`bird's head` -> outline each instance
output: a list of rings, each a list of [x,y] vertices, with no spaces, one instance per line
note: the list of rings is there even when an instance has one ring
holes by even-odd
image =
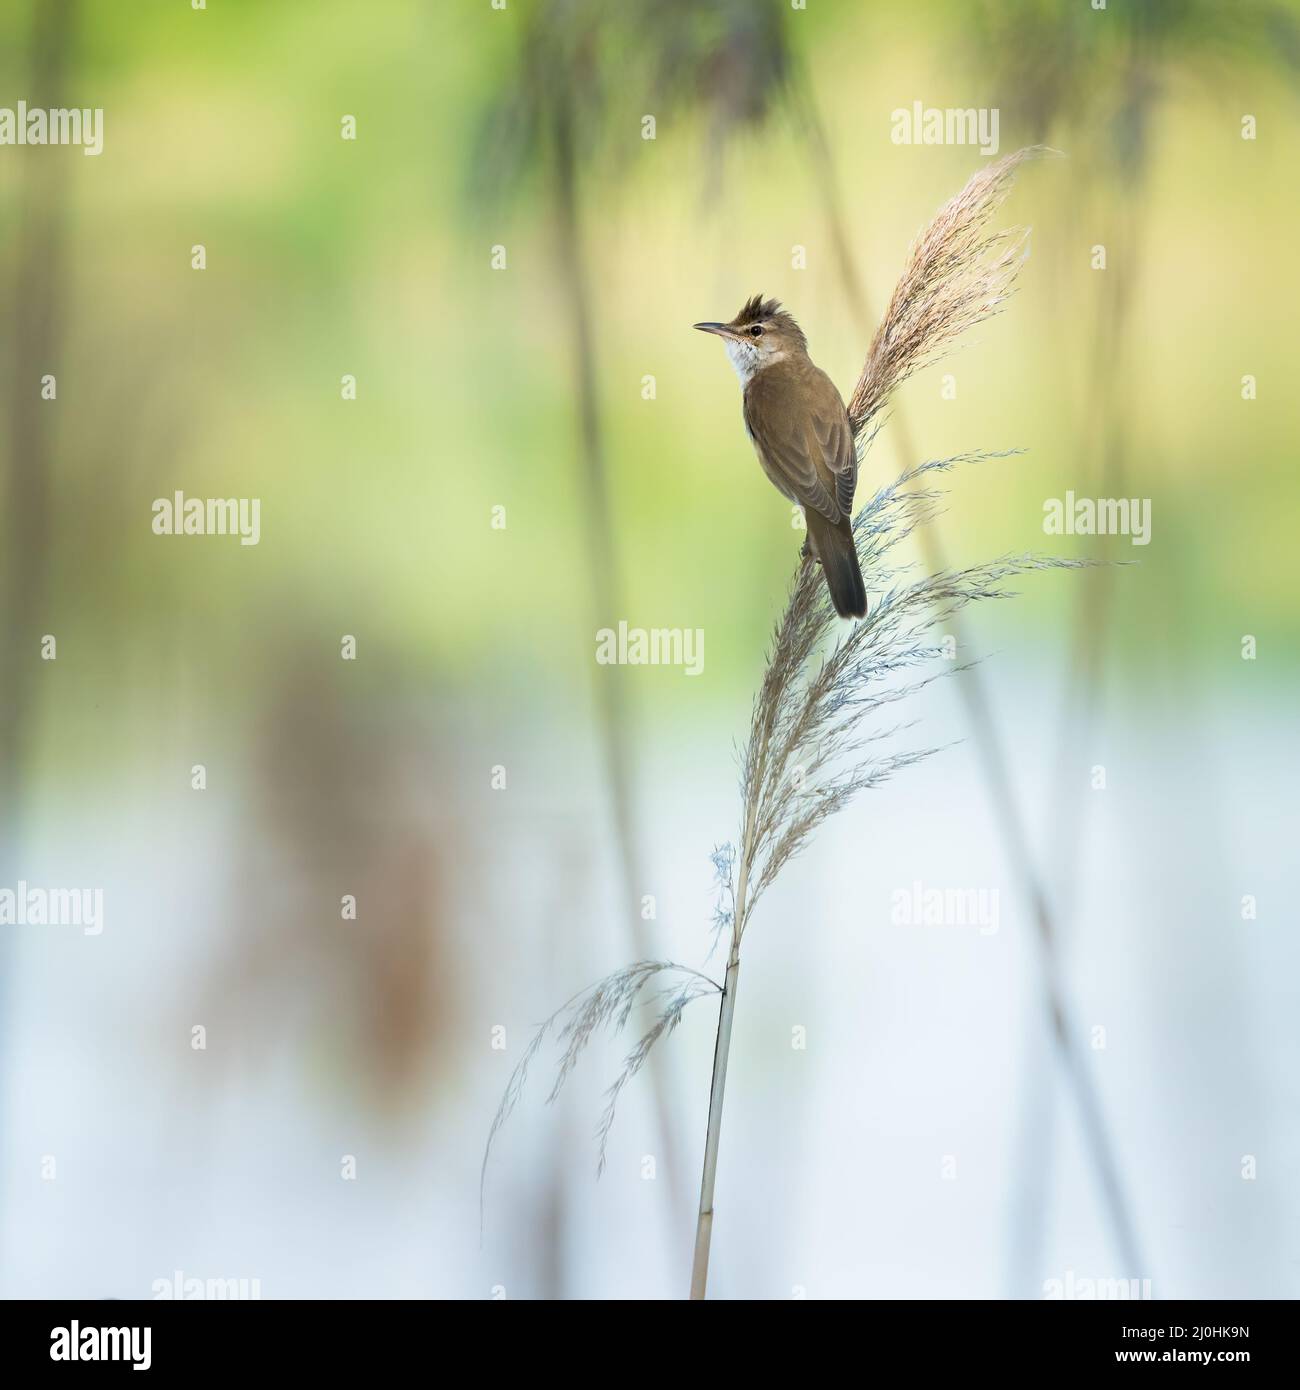
[[[743,386],[759,371],[777,361],[793,355],[806,354],[807,344],[805,336],[792,316],[774,298],[764,301],[759,294],[747,301],[730,323],[704,322],[693,325],[698,330],[715,334],[722,339]]]

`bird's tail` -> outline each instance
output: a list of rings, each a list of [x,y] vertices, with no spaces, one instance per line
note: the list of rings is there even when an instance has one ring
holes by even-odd
[[[840,617],[864,617],[867,612],[867,600],[850,522],[846,516],[837,527],[831,524],[809,509],[809,527],[814,551],[821,561],[832,603]]]

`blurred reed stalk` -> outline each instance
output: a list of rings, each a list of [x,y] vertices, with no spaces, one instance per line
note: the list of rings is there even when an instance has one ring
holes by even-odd
[[[509,1081],[484,1148],[483,1181],[493,1140],[521,1097],[531,1065],[549,1034],[563,1047],[549,1099],[554,1100],[592,1038],[600,1031],[621,1032],[647,989],[659,1000],[659,1015],[624,1060],[598,1124],[600,1172],[620,1093],[694,1000],[715,991],[720,997],[690,1293],[697,1300],[706,1296],[724,1096],[734,1023],[743,935],[761,896],[827,819],[864,791],[939,750],[882,746],[915,721],[873,728],[874,716],[963,667],[941,662],[946,650],[926,635],[969,603],[1010,595],[1006,582],[1021,573],[1088,563],[1029,555],[1004,556],[983,564],[910,578],[911,564],[896,558],[892,550],[935,517],[944,493],[934,487],[935,475],[962,463],[995,456],[974,454],[920,464],[876,492],[854,519],[854,535],[869,588],[881,596],[867,616],[843,636],[814,560],[801,561],[771,643],[742,762],[739,851],[729,844],[713,852],[721,895],[714,932],[730,942],[723,983],[676,962],[641,960],[623,968],[571,998],[539,1027]],[[987,230],[1016,166],[1032,152],[1022,151],[977,173],[916,241],[848,403],[857,448],[864,453],[879,427],[877,416],[895,389],[914,372],[940,358],[960,334],[1000,310],[1014,288],[1026,233]]]
[[[40,377],[51,372],[61,379],[68,212],[69,160],[30,149],[22,163],[19,230],[5,355],[9,402],[4,499],[5,520],[3,608],[0,612],[5,655],[0,666],[0,882],[9,882],[25,836],[26,764],[30,754],[34,678],[40,674],[39,641],[48,624],[48,566],[51,506],[49,481],[56,403],[40,399]],[[33,0],[27,99],[34,105],[60,106],[67,102],[67,80],[79,25],[79,0]],[[16,934],[5,930],[0,948],[0,1058],[7,1049]]]
[[[1053,913],[1040,884],[1033,895],[1040,974],[1046,989],[1048,1027],[1077,1109],[1122,1266],[1134,1275],[1149,1275],[1086,1055],[1066,1011],[1059,943],[1075,897],[1083,805],[1076,751],[1092,739],[1103,684],[1114,575],[1106,566],[1086,578],[1077,597],[1071,628],[1054,775],[1056,815],[1047,855],[1060,913]],[[1148,64],[1148,17],[1135,12],[1118,25],[1119,93],[1105,123],[1111,137],[1105,147],[1122,192],[1118,233],[1106,238],[1113,255],[1103,285],[1090,348],[1086,414],[1076,436],[1076,463],[1090,495],[1120,496],[1125,490],[1128,412],[1122,388],[1127,370],[1127,329],[1137,280],[1142,221],[1141,200],[1151,115],[1158,88]],[[1047,1076],[1031,1067],[1021,1098],[1020,1168],[1041,1178],[1021,1185],[1014,1208],[1011,1283],[1027,1294],[1035,1291],[1047,1202],[1046,1135],[1051,1131]],[[1088,39],[1057,43],[1058,56],[1072,51],[1076,75],[1057,74],[1058,81],[1015,82],[1023,56],[1009,57],[1011,89],[1022,92],[1023,113],[1042,137],[1060,114],[1070,112],[1082,138],[1091,139],[1092,121],[1083,118],[1092,98],[1074,85],[1087,70]],[[1093,49],[1093,77],[1099,89],[1107,90],[1111,56],[1098,65]],[[1033,1023],[1027,1052],[1032,1049],[1038,1025]]]
[[[1117,106],[1111,117],[1110,165],[1121,190],[1115,234],[1107,238],[1113,254],[1107,264],[1091,346],[1086,415],[1076,464],[1094,495],[1116,497],[1127,494],[1131,399],[1126,388],[1130,377],[1131,323],[1146,236],[1145,195],[1149,166],[1150,130],[1160,87],[1153,62],[1162,38],[1146,17],[1136,14],[1120,27],[1121,69]],[[1113,595],[1113,574],[1103,569],[1082,586],[1077,599],[1060,721],[1056,771],[1058,801],[1066,812],[1059,817],[1053,855],[1060,903],[1075,902],[1084,793],[1078,771],[1077,748],[1088,745],[1093,735],[1104,686]]]
[[[1224,6],[1217,0],[1178,0],[1119,8],[1103,26],[1084,6],[1065,10],[1047,0],[990,0],[963,10],[962,59],[968,61],[972,42],[995,72],[1005,117],[1043,142],[1060,126],[1071,149],[1095,152],[1094,183],[1112,179],[1119,194],[1117,223],[1101,235],[1111,252],[1094,324],[1076,467],[1101,496],[1125,493],[1133,405],[1126,389],[1131,374],[1132,316],[1147,237],[1145,196],[1149,180],[1151,136],[1158,108],[1178,91],[1179,80],[1196,71],[1218,90],[1224,87],[1224,67],[1274,66],[1294,77],[1300,70],[1300,23],[1290,8],[1273,0],[1253,0],[1249,6]],[[1092,739],[1104,691],[1115,575],[1104,567],[1081,586],[1072,627],[1055,768],[1055,803],[1062,808],[1048,853],[1057,904],[1054,921],[1044,905],[1039,915],[1042,969],[1049,980],[1059,979],[1060,936],[1076,899],[1084,798],[1075,749]],[[1022,1189],[1013,1239],[1013,1277],[1029,1294],[1044,1221],[1045,1189],[1029,1183]],[[1134,1274],[1149,1275],[1130,1222],[1123,1216],[1115,1163],[1091,1142],[1121,1253]],[[1053,1007],[1050,1022],[1071,1086],[1082,1104],[1096,1108],[1085,1057],[1061,1013]],[[1033,1172],[1045,1166],[1032,1152],[1045,1104],[1043,1078],[1035,1072],[1025,1090],[1021,1168]],[[1077,207],[1069,225],[1099,219],[1098,207]]]
[[[1100,149],[1121,190],[1118,230],[1105,238],[1113,254],[1102,287],[1091,343],[1085,416],[1076,437],[1076,464],[1091,495],[1120,496],[1126,490],[1128,330],[1136,283],[1143,221],[1142,198],[1153,109],[1161,89],[1151,62],[1156,48],[1187,25],[1190,7],[1181,16],[1136,10],[1119,17],[1112,49],[1098,47],[1097,29],[1076,15],[1060,26],[1032,0],[1023,0],[998,16],[990,43],[1002,66],[1004,87],[1019,95],[1019,114],[1042,139],[1063,115],[1085,149],[1099,124],[1109,133]],[[1047,855],[1059,910],[1053,914],[1040,883],[1033,894],[1040,972],[1046,988],[1048,1027],[1076,1104],[1120,1259],[1131,1274],[1149,1275],[1086,1056],[1065,1007],[1059,943],[1075,897],[1083,804],[1076,751],[1092,739],[1103,685],[1114,576],[1107,566],[1086,578],[1075,602],[1054,772],[1056,816]],[[1012,1231],[1012,1284],[1027,1294],[1035,1291],[1048,1192],[1045,1143],[1051,1099],[1043,1071],[1031,1067],[1022,1093],[1021,1169],[1044,1176],[1019,1188]],[[1051,61],[1033,69],[1029,54],[1050,38]],[[1008,45],[1011,28],[1019,28],[1022,42]],[[1112,107],[1099,113],[1097,92]]]
[[[535,159],[542,168],[553,220],[553,255],[568,324],[579,439],[578,447],[591,632],[616,625],[623,609],[617,523],[612,511],[597,379],[597,360],[580,191],[580,108],[592,80],[603,15],[580,0],[554,0],[531,10],[521,32],[516,69],[488,123],[489,147],[477,161],[479,178],[485,175],[498,191],[516,187],[522,165]],[[594,666],[593,689],[600,729],[600,745],[610,799],[623,911],[619,914],[639,955],[653,953],[649,928],[635,909],[643,882],[637,846],[632,721],[622,682]],[[667,1184],[677,1206],[685,1208],[686,1196],[673,1156],[678,1150],[667,1078],[654,1066],[652,1085],[659,1137],[667,1156]]]
[[[1130,1208],[1099,1100],[1075,1038],[1064,985],[1056,960],[1053,912],[1011,778],[1001,735],[980,671],[974,667],[957,686],[985,778],[998,829],[1031,910],[1043,1001],[1051,1032],[1075,1104],[1089,1155],[1096,1171],[1118,1246],[1133,1269],[1142,1269]],[[856,264],[839,194],[832,150],[809,83],[800,85],[799,115],[810,147],[814,177],[820,189],[838,273],[851,311],[866,332],[871,320],[870,299]],[[895,399],[890,408],[891,434],[901,468],[918,455],[902,405]],[[945,569],[947,561],[938,524],[917,533],[923,560],[932,574]],[[1112,581],[1108,570],[1095,576],[1081,603],[1103,593],[1099,586]],[[966,647],[965,625],[958,614],[950,624],[959,649]]]
[[[3,628],[8,657],[0,665],[0,842],[10,853],[21,836],[24,771],[32,709],[31,688],[39,657],[38,641],[47,621],[48,564],[51,503],[49,482],[56,403],[41,400],[40,376],[61,371],[69,161],[30,151],[21,164],[20,219],[7,352],[9,417],[5,502],[6,525]],[[79,0],[40,0],[32,6],[29,100],[57,106],[64,101],[72,49],[77,31]]]
[[[1071,906],[1076,902],[1084,801],[1077,751],[1093,740],[1104,684],[1113,596],[1113,573],[1104,566],[1085,580],[1077,597],[1071,630],[1054,772],[1055,832],[1048,852],[1061,920],[1055,923],[1045,904],[1038,912],[1040,968],[1053,1001],[1048,1011],[1049,1024],[1067,1079],[1075,1093],[1123,1268],[1135,1276],[1152,1274],[1138,1241],[1114,1152],[1104,1136],[1104,1121],[1084,1051],[1057,1000],[1061,999],[1060,941]],[[1112,161],[1121,191],[1117,232],[1107,238],[1112,255],[1101,292],[1090,352],[1086,415],[1078,435],[1077,466],[1090,496],[1126,495],[1129,404],[1126,395],[1129,329],[1143,241],[1143,200],[1151,111],[1158,89],[1150,69],[1145,19],[1138,15],[1122,25],[1121,98],[1111,117]],[[1046,1182],[1026,1184],[1015,1210],[1012,1278],[1028,1293],[1034,1290],[1045,1222]],[[1022,1099],[1021,1146],[1026,1170],[1047,1166],[1033,1157],[1042,1116],[1050,1113],[1044,1074],[1031,1069]]]
[[[593,631],[616,624],[623,611],[616,523],[611,509],[598,395],[593,321],[580,218],[571,109],[559,100],[552,109],[554,162],[552,186],[555,215],[555,246],[569,319],[581,442],[582,492],[587,508],[586,524]],[[630,723],[622,682],[606,677],[595,682],[624,891],[635,946],[640,950],[647,945],[639,916],[629,908],[637,899],[642,882],[636,846]],[[671,1125],[670,1110],[662,1104],[659,1118],[666,1141]]]
[[[1040,885],[1034,899],[1040,973],[1046,988],[1050,1031],[1068,1084],[1075,1097],[1084,1138],[1096,1171],[1122,1267],[1134,1277],[1152,1277],[1144,1255],[1079,1030],[1069,1021],[1059,946],[1077,897],[1077,877],[1083,837],[1084,791],[1079,769],[1079,751],[1092,743],[1101,702],[1113,605],[1114,574],[1105,566],[1087,576],[1076,600],[1055,759],[1054,836],[1047,852],[1060,911],[1053,915]],[[1121,233],[1114,243],[1126,253],[1109,270],[1094,345],[1090,412],[1102,441],[1100,467],[1091,448],[1080,457],[1080,469],[1093,483],[1085,488],[1089,496],[1126,496],[1127,404],[1121,400],[1127,369],[1127,327],[1137,275],[1140,218],[1136,195],[1125,199]],[[1013,1243],[1023,1271],[1017,1278],[1027,1293],[1036,1289],[1036,1267],[1044,1226],[1045,1187],[1031,1182],[1025,1187]],[[1047,1098],[1034,1093],[1046,1082],[1041,1072],[1031,1069],[1023,1098],[1022,1149],[1030,1154]]]

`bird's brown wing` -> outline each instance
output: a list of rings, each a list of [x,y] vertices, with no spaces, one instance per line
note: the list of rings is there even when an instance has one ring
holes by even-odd
[[[848,414],[831,378],[810,364],[802,371],[783,370],[779,364],[755,374],[744,393],[745,422],[779,488],[835,523],[851,514],[857,471],[857,460]]]

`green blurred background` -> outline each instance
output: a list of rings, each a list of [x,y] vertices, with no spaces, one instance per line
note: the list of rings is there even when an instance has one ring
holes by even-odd
[[[1029,458],[960,480],[952,543],[975,537],[974,553],[1037,544],[1042,501],[1084,481],[1083,443],[1096,428],[1090,356],[1109,273],[1132,276],[1122,371],[1128,472],[1153,501],[1156,539],[1116,618],[1119,638],[1143,650],[1157,629],[1192,663],[1212,662],[1241,629],[1268,633],[1279,660],[1296,628],[1288,600],[1296,399],[1283,385],[1295,369],[1292,163],[1300,112],[1280,45],[1265,32],[1234,50],[1223,39],[1248,23],[1220,6],[1080,6],[819,4],[801,12],[775,5],[792,76],[697,73],[662,91],[633,39],[724,46],[728,23],[753,27],[761,6],[565,7],[596,29],[600,85],[576,101],[582,231],[613,512],[628,607],[654,623],[703,625],[710,634],[711,695],[728,703],[744,688],[789,570],[788,516],[751,467],[730,368],[689,323],[730,314],[754,289],[783,297],[805,325],[816,358],[848,390],[866,348],[830,242],[823,185],[798,120],[794,83],[816,95],[856,269],[878,312],[915,231],[981,162],[978,150],[891,144],[894,107],[1000,106],[1001,152],[1045,138],[1067,156],[1025,171],[1006,218],[1035,228],[1019,300],[950,363],[958,398],[941,400],[939,371],[914,379],[900,401],[920,453],[1023,446]],[[162,594],[246,634],[268,622],[266,594],[294,594],[295,619],[333,627],[350,602],[386,615],[378,639],[445,684],[469,689],[509,660],[569,679],[573,613],[587,581],[567,309],[552,236],[547,132],[530,130],[516,164],[482,136],[485,112],[519,97],[518,51],[534,5],[262,5],[225,2],[198,13],[181,4],[73,5],[59,30],[77,100],[107,108],[102,156],[58,160],[64,198],[56,325],[62,362],[51,500],[77,527],[53,558],[52,598],[93,631],[101,625],[72,580],[77,555],[107,567],[97,601],[129,606],[136,630],[156,619]],[[209,486],[264,497],[268,541],[252,556],[212,547],[177,574],[158,574],[170,557],[133,523],[142,497]],[[1069,78],[1087,87],[1078,105],[1039,129],[1005,86],[1031,59],[1017,9],[1042,11],[1043,38],[1079,31]],[[1124,175],[1114,152],[1127,29],[1146,12],[1218,11],[1218,24],[1151,24],[1141,174]],[[6,283],[15,294],[25,167],[51,152],[8,148],[1,177]],[[31,10],[13,4],[4,16],[5,90],[29,89]],[[1026,621],[1055,622],[1060,599],[1040,586],[1021,607]],[[899,467],[886,430],[863,475],[876,484]],[[508,506],[507,532],[485,532],[493,504]],[[659,102],[657,140],[641,139],[641,120]],[[338,399],[343,372],[358,375],[358,401]],[[1089,269],[1093,244],[1106,245],[1112,271]],[[1242,374],[1258,377],[1260,400],[1240,400]],[[208,246],[208,270],[189,269],[194,242]],[[342,114],[357,116],[356,143],[339,139]],[[508,270],[489,269],[494,244],[507,247]],[[1258,118],[1257,140],[1240,138],[1244,113]],[[220,663],[238,696],[240,661]],[[640,397],[645,373],[657,378],[657,400]],[[791,270],[793,246],[806,247],[807,270]],[[11,381],[22,349],[7,339]],[[716,582],[698,584],[705,554]]]

